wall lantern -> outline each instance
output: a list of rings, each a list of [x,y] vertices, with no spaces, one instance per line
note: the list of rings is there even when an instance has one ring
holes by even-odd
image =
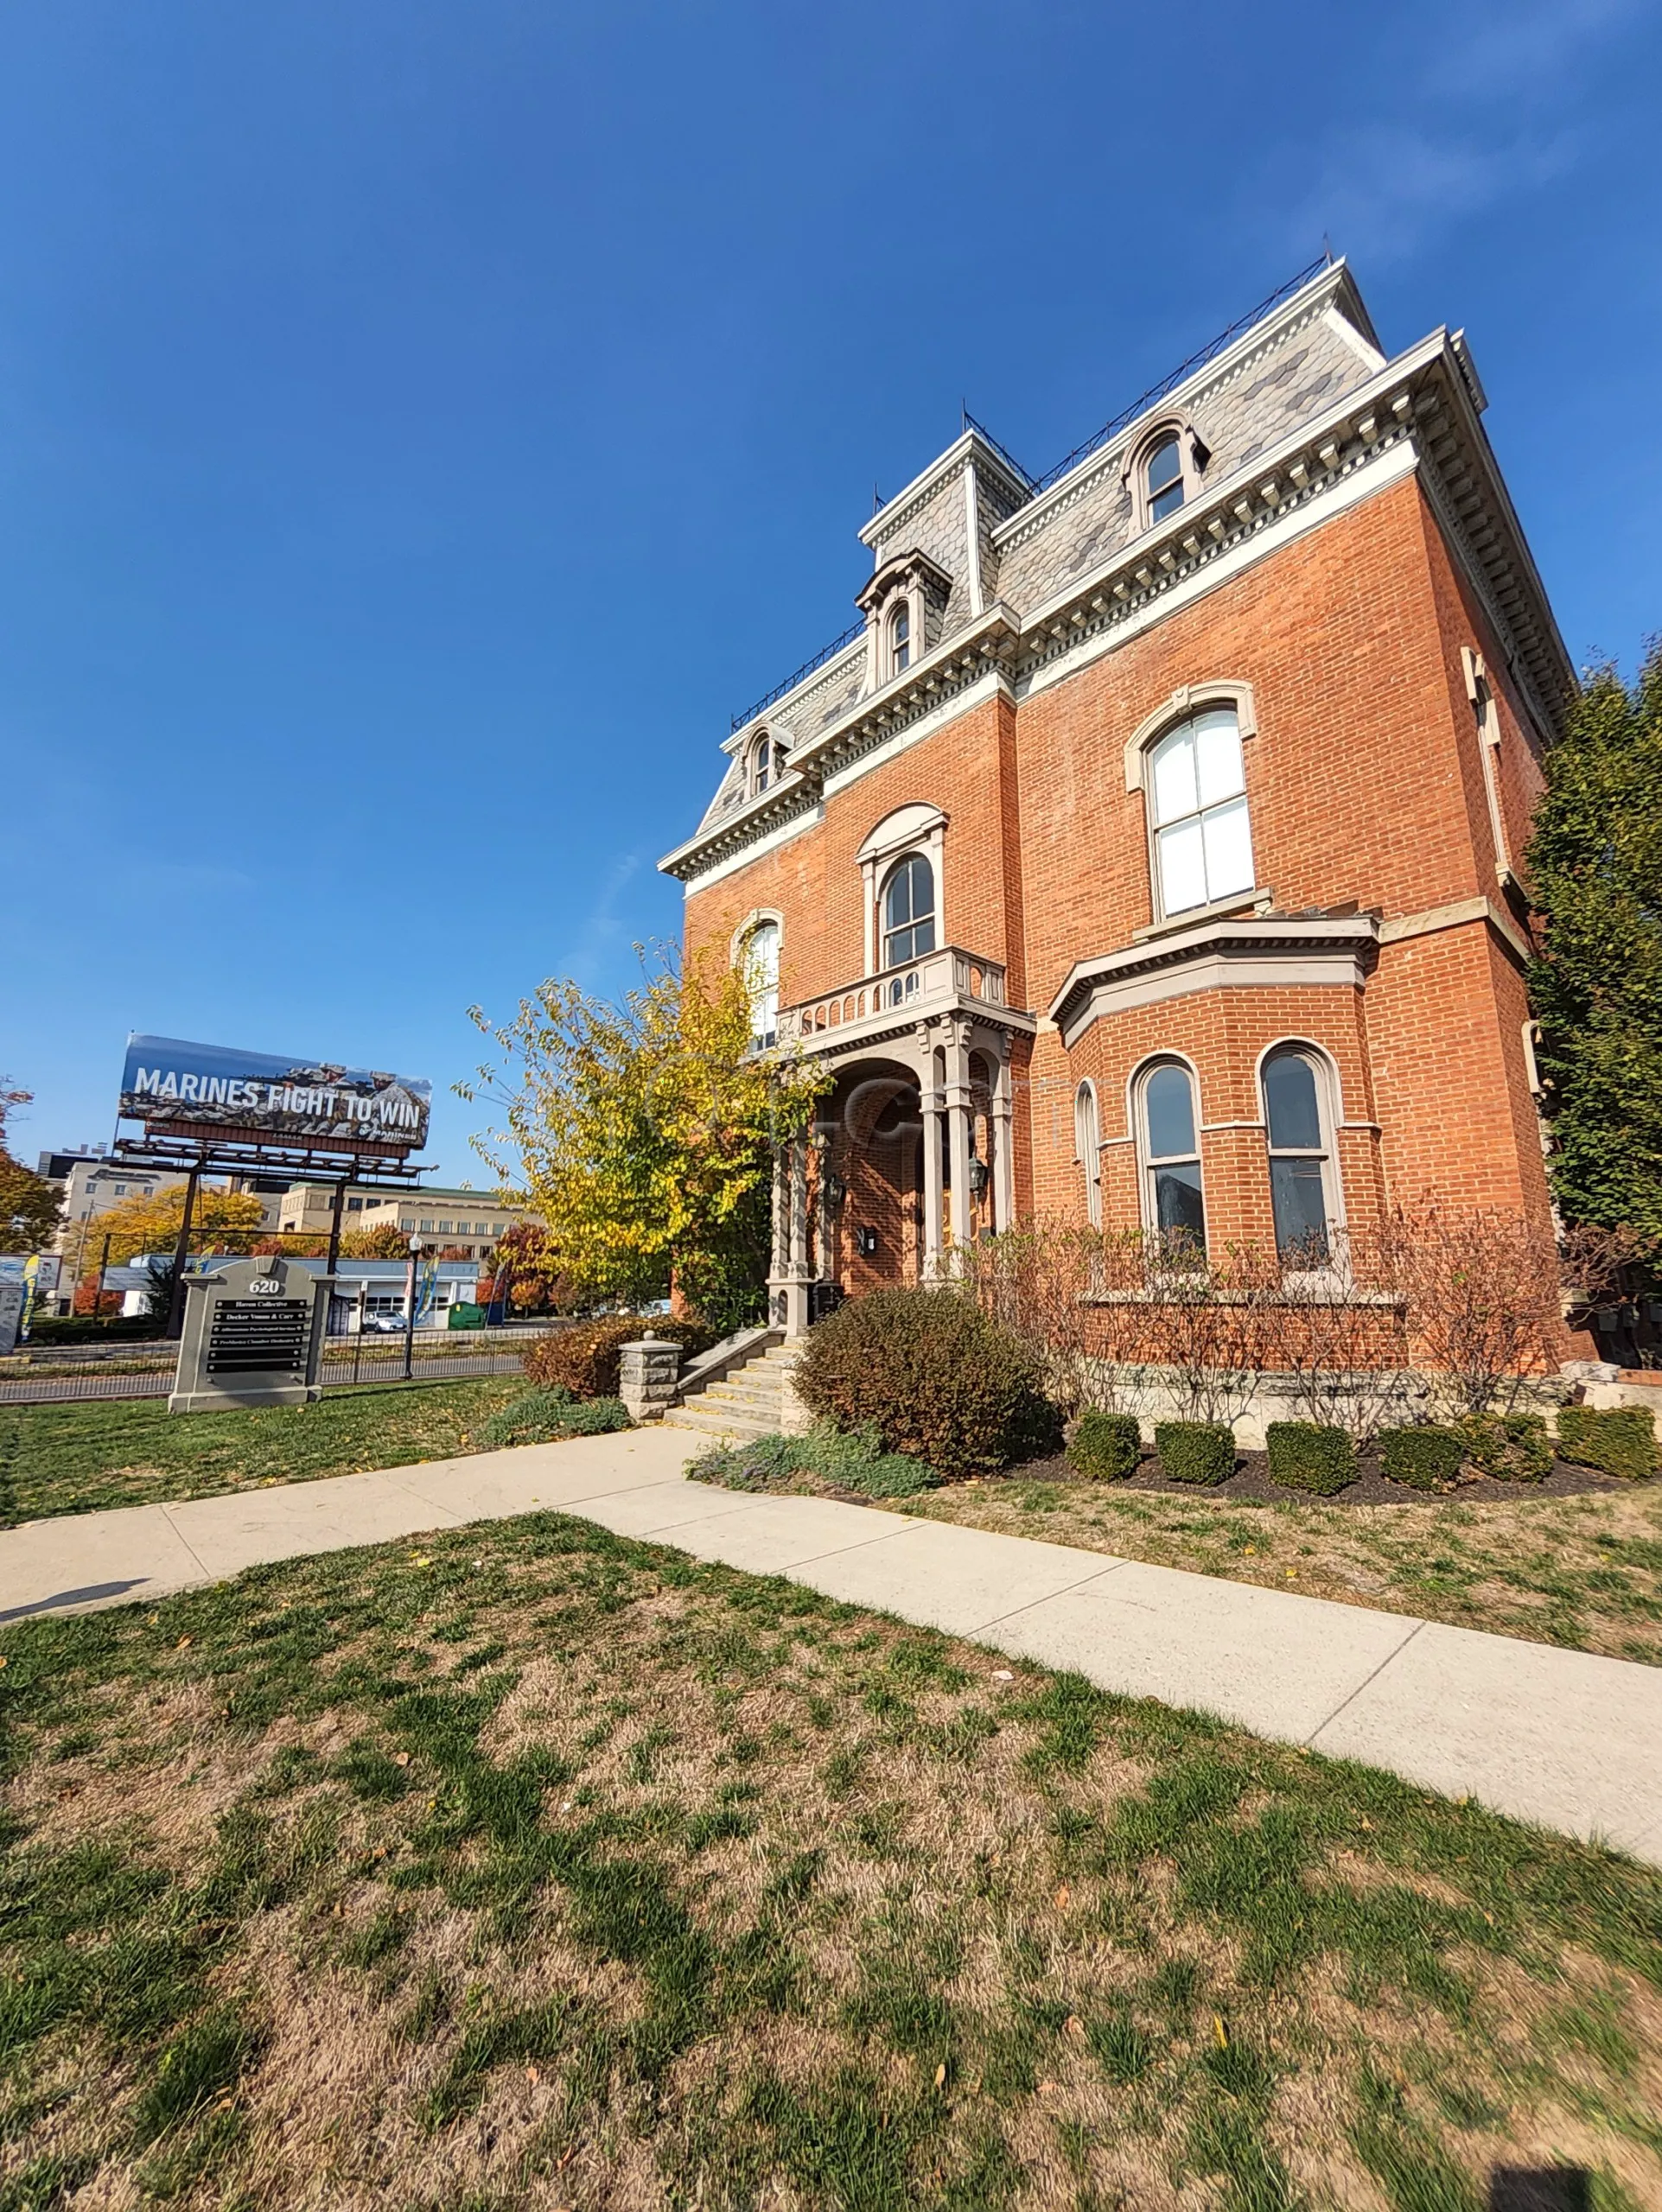
[[[862,1227],[856,1232],[857,1249],[862,1255],[869,1258],[876,1255],[878,1247],[877,1231],[874,1228]]]
[[[989,1169],[987,1164],[972,1154],[968,1163],[968,1179],[971,1197],[978,1198],[984,1193],[989,1181]]]
[[[840,1209],[847,1195],[847,1187],[845,1183],[834,1169],[828,1169],[824,1175],[822,1185],[823,1196],[827,1207],[833,1211]]]

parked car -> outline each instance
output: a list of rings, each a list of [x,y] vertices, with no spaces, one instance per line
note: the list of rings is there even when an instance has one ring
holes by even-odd
[[[363,1332],[403,1334],[406,1326],[405,1316],[397,1313],[369,1313],[365,1315],[362,1325]]]

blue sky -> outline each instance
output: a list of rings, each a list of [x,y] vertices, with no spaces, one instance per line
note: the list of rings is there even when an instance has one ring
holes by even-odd
[[[16,1149],[107,1139],[128,1028],[400,1069],[436,1083],[434,1158],[447,1177],[485,1174],[466,1144],[481,1116],[447,1092],[477,1058],[468,1003],[500,1014],[551,972],[608,991],[628,979],[633,939],[674,933],[680,895],[653,863],[690,831],[716,779],[728,720],[850,620],[874,484],[891,493],[957,433],[960,398],[1036,471],[1332,242],[1350,256],[1388,349],[1463,323],[1489,390],[1493,438],[1575,657],[1633,659],[1662,617],[1659,120],[1662,12],[1631,0],[1136,9],[979,0],[681,7],[602,0],[290,0],[264,10],[195,0],[57,0],[0,15],[0,861],[10,894],[0,981],[0,1070],[35,1091]]]

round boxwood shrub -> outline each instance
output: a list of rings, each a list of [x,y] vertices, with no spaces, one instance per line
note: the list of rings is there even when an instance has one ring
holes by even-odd
[[[1424,1491],[1443,1491],[1455,1486],[1464,1454],[1461,1439],[1449,1428],[1432,1425],[1402,1427],[1385,1430],[1380,1436],[1383,1472],[1389,1479]]]
[[[1455,1426],[1468,1462],[1481,1473],[1496,1480],[1535,1483],[1542,1480],[1551,1471],[1552,1454],[1544,1416],[1525,1413],[1486,1413],[1464,1415]]]
[[[1220,1424],[1181,1421],[1157,1424],[1155,1433],[1156,1448],[1164,1471],[1170,1480],[1213,1487],[1226,1480],[1235,1469],[1236,1446],[1232,1429]]]
[[[796,1392],[811,1411],[843,1430],[875,1427],[884,1452],[905,1453],[948,1478],[989,1471],[1057,1447],[1060,1417],[1041,1393],[1039,1370],[1016,1342],[967,1299],[946,1290],[882,1289],[848,1300],[812,1329],[793,1371]]]
[[[653,1317],[613,1315],[551,1331],[534,1340],[523,1357],[522,1364],[532,1382],[564,1388],[581,1397],[613,1397],[619,1389],[621,1348],[650,1331],[655,1337],[681,1344],[685,1357],[697,1356],[716,1340],[702,1324]]]
[[[1558,1457],[1570,1463],[1589,1466],[1626,1479],[1646,1480],[1659,1472],[1658,1441],[1653,1415],[1643,1408],[1599,1408],[1566,1406],[1559,1410],[1557,1423]]]
[[[1323,1496],[1334,1495],[1356,1479],[1357,1471],[1354,1446],[1349,1435],[1340,1427],[1306,1422],[1289,1421],[1268,1423],[1266,1432],[1270,1478],[1280,1486]]]
[[[1069,1465],[1078,1472],[1095,1479],[1123,1479],[1136,1472],[1140,1459],[1140,1426],[1135,1414],[1087,1408],[1081,1414],[1065,1452]]]

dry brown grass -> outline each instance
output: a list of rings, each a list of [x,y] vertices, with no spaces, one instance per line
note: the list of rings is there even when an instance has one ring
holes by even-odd
[[[1035,1477],[1021,1471],[924,1493],[900,1510],[1382,1610],[1654,1664],[1662,1664],[1662,1485],[1559,1497],[1362,1504],[1289,1497],[1274,1503]]]
[[[159,1607],[26,1624],[0,1637],[10,1736],[0,2206],[493,2212],[528,2207],[1079,2208],[1474,2207],[1487,2161],[1567,2143],[1627,2193],[1608,2207],[1662,2202],[1662,1879],[1355,1769],[1338,1768],[771,1583],[691,1564],[552,1516],[272,1568]]]

